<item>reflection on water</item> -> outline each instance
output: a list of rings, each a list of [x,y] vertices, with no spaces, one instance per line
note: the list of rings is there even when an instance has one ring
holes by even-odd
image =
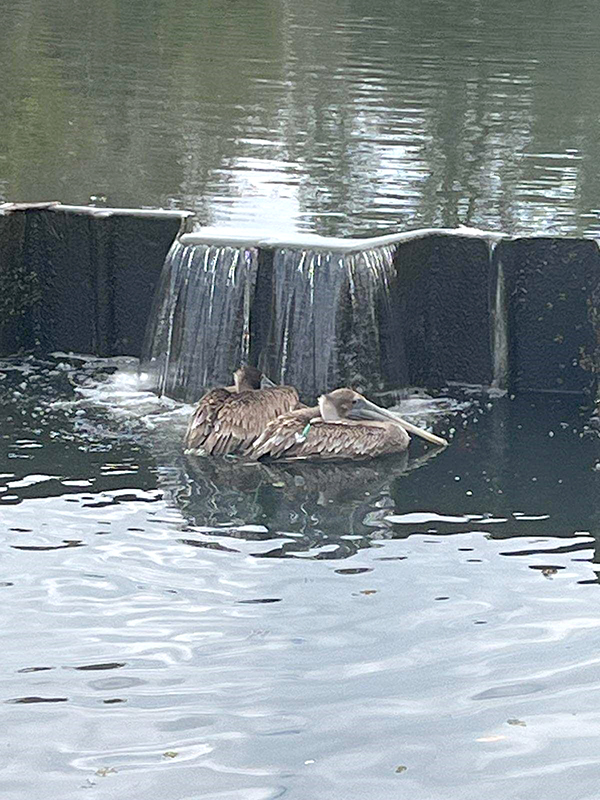
[[[393,505],[389,490],[392,480],[407,471],[407,458],[401,456],[390,460],[386,467],[348,464],[338,465],[269,466],[260,464],[245,467],[237,465],[196,463],[190,465],[190,488],[185,497],[179,497],[179,505],[186,517],[201,528],[190,528],[209,535],[212,541],[222,541],[224,536],[264,542],[268,549],[260,548],[252,554],[263,557],[306,556],[317,558],[344,558],[355,553],[361,547],[369,546],[377,528],[377,511]],[[250,531],[247,526],[218,528],[219,523],[224,526],[223,513],[234,520],[260,519],[262,524],[255,530]]]
[[[184,206],[197,210],[203,223],[265,227],[272,231],[303,229],[329,234],[361,233],[420,226],[466,224],[523,233],[595,233],[599,227],[598,138],[595,133],[600,103],[595,67],[596,35],[600,21],[600,8],[596,2],[559,3],[467,0],[461,4],[447,0],[378,0],[369,4],[336,0],[283,0],[205,0],[158,0],[151,5],[123,0],[99,4],[68,0],[55,4],[1,0],[0,64],[5,86],[0,101],[4,132],[0,146],[0,195],[15,201],[54,199],[78,203],[94,198],[110,205]]]
[[[421,420],[436,413],[436,428],[452,436],[451,446],[438,454],[417,445],[404,457],[351,465],[246,465],[235,460],[186,460],[179,445],[190,408],[146,393],[135,378],[135,362],[61,358],[3,362],[0,371],[0,529],[5,627],[0,698],[6,713],[0,744],[11,757],[0,772],[1,798],[80,797],[84,788],[107,796],[155,799],[318,797],[327,800],[432,797],[443,800],[537,796],[543,783],[545,798],[596,797],[600,719],[592,701],[598,687],[597,547],[600,446],[576,403],[479,397],[404,401],[403,410]]]

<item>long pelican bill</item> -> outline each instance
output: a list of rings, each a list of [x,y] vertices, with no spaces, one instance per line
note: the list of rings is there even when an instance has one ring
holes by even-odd
[[[444,439],[426,430],[420,428],[405,420],[397,414],[380,407],[365,398],[361,398],[353,407],[348,415],[348,419],[368,419],[380,421],[385,421],[390,420],[403,427],[406,431],[422,438],[433,444],[444,447],[448,446],[448,442]]]

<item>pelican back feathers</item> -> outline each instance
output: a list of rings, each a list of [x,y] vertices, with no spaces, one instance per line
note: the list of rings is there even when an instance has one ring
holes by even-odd
[[[357,422],[349,420],[326,422],[320,417],[318,409],[305,409],[288,413],[269,423],[264,431],[248,452],[248,457],[255,460],[266,459],[337,461],[347,459],[358,460],[367,459],[382,455],[402,452],[407,449],[410,439],[409,435],[400,426],[377,422]]]
[[[189,424],[184,440],[185,453],[195,455],[223,455],[244,452],[267,427],[270,421],[298,406],[299,402],[298,394],[293,387],[279,386],[272,388],[242,391],[238,393],[221,388],[210,391],[199,402]]]

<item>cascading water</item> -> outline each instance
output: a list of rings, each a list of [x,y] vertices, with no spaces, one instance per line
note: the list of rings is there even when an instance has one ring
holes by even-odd
[[[400,385],[402,380],[403,349],[401,333],[391,298],[396,286],[396,274],[394,264],[395,246],[389,245],[352,253],[298,248],[280,248],[273,251],[272,265],[271,316],[268,335],[258,360],[264,371],[276,381],[300,386],[305,394],[313,397],[334,386],[351,385],[363,390],[378,390]]]
[[[167,258],[146,336],[142,361],[142,370],[151,374],[158,392],[190,401],[197,400],[207,386],[231,382],[231,371],[247,359],[249,347],[249,308],[256,278],[257,252],[256,248],[241,248],[200,244],[186,246],[177,240]]]
[[[416,385],[444,387],[448,382],[489,384],[504,389],[508,380],[507,301],[503,270],[495,243],[502,236],[464,229],[457,231],[423,231],[368,240],[340,240],[307,237],[289,242],[207,230],[182,236],[173,246],[166,261],[146,337],[142,369],[151,373],[158,392],[193,402],[210,386],[231,383],[231,373],[243,362],[259,366],[273,381],[295,385],[307,401],[334,387],[348,385],[371,394]]]
[[[230,382],[232,371],[251,358],[275,381],[297,386],[308,399],[335,386],[350,385],[369,391],[402,386],[404,371],[402,334],[392,298],[396,290],[395,245],[388,245],[352,252],[294,247],[237,247],[230,245],[185,244],[178,240],[167,257],[146,339],[141,369],[152,374],[158,392],[193,402],[208,386]]]
[[[490,261],[496,266],[495,281],[495,291],[492,298],[493,342],[493,373],[492,388],[499,390],[506,390],[508,381],[508,321],[507,296],[504,268],[501,258],[496,255],[496,242],[490,242]]]

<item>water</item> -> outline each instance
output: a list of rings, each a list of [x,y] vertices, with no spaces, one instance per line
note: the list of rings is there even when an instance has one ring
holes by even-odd
[[[400,316],[394,313],[394,299],[398,295],[394,245],[389,245],[347,254],[335,251],[285,247],[266,249],[200,244],[184,245],[177,241],[167,257],[147,330],[142,367],[152,378],[151,385],[161,394],[195,402],[208,387],[230,383],[233,370],[250,357],[276,382],[301,387],[307,398],[313,398],[333,386],[351,385],[360,390],[382,391],[405,386],[407,375]]]
[[[4,555],[1,585],[5,610],[1,696],[5,722],[0,738],[6,757],[0,775],[0,794],[8,800],[81,797],[208,798],[435,798],[441,800],[535,796],[596,798],[600,720],[592,698],[598,690],[596,546],[599,514],[600,444],[575,401],[411,395],[402,400],[402,412],[452,438],[449,449],[437,454],[414,442],[409,456],[358,465],[245,467],[234,461],[191,461],[181,455],[180,441],[190,407],[147,392],[131,359],[109,361],[58,356],[41,361],[10,359],[1,368],[0,521]]]
[[[304,230],[343,235],[462,223],[514,233],[598,234],[600,208],[599,145],[596,130],[600,101],[595,65],[600,8],[591,0],[548,5],[547,0],[480,2],[381,0],[373,2],[342,0],[239,0],[235,2],[159,0],[151,4],[121,0],[101,4],[67,0],[57,4],[1,1],[0,64],[5,86],[0,101],[3,135],[0,144],[0,195],[15,202],[60,198],[63,202],[135,206],[187,207],[196,210],[201,222],[281,231]]]
[[[152,385],[158,392],[194,401],[198,399],[206,388],[230,383],[232,373],[239,363],[247,363],[250,344],[250,300],[256,285],[258,252],[255,248],[241,248],[200,245],[185,247],[178,240],[173,244],[162,273],[146,332],[144,366],[153,376]]]
[[[597,596],[600,447],[577,400],[491,398],[474,394],[405,397],[401,408],[451,438],[450,448],[437,454],[414,442],[409,456],[357,465],[245,466],[233,461],[192,462],[181,455],[181,438],[191,407],[149,392],[133,361],[57,356],[41,361],[10,359],[0,365],[0,525],[4,610],[0,792],[3,800],[96,797],[189,800],[345,799],[514,800],[530,797],[596,800],[599,754]],[[194,209],[201,223],[287,234],[298,230],[345,237],[459,223],[520,234],[597,235],[600,223],[597,122],[600,102],[595,66],[600,6],[589,1],[565,4],[429,0],[212,2],[177,1],[89,3],[1,2],[0,199]],[[248,352],[255,252],[221,248],[228,269],[190,272],[183,260],[157,317],[162,389],[184,384],[187,397]],[[307,332],[292,300],[311,288],[308,280],[285,294],[299,266],[295,255],[280,253],[277,315],[265,341],[295,343]],[[360,349],[369,355],[366,365],[347,361],[331,350],[324,382],[343,372],[376,387],[378,355],[386,350],[377,324],[366,318]],[[316,280],[329,278],[348,302],[334,324],[352,317],[352,277],[386,311],[364,264],[341,270],[321,262]],[[494,351],[497,383],[506,371],[503,293],[498,281]],[[197,294],[194,280],[216,288],[194,318],[182,313]],[[302,366],[283,349],[267,365],[281,378]],[[236,323],[219,304],[216,280],[226,283]],[[220,341],[211,359],[204,328]]]

